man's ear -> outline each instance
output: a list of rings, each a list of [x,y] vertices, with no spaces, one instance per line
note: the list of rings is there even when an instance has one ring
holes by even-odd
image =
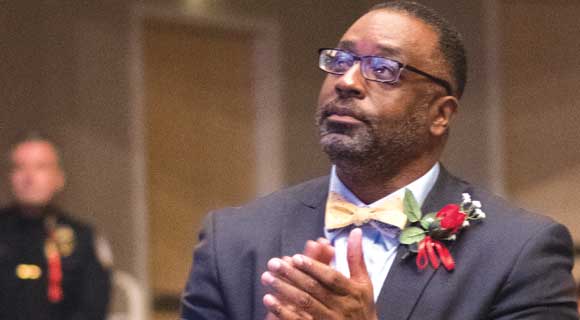
[[[432,103],[430,107],[429,115],[430,123],[431,123],[430,130],[431,134],[435,136],[443,136],[448,130],[448,128],[452,119],[458,111],[459,103],[458,99],[453,96],[445,96],[439,98]]]

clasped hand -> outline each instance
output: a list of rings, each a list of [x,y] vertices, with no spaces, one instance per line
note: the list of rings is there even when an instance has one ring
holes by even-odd
[[[303,254],[298,254],[291,257],[273,258],[267,263],[268,270],[262,274],[261,280],[263,285],[269,288],[270,293],[263,296],[263,302],[269,312],[267,320],[278,319],[282,320],[297,319],[333,319],[374,320],[378,319],[374,302],[372,284],[364,262],[362,246],[362,231],[356,227],[350,233],[347,245],[347,259],[350,272],[350,279],[329,265],[334,255],[334,249],[326,239],[320,239],[316,241],[308,241]]]

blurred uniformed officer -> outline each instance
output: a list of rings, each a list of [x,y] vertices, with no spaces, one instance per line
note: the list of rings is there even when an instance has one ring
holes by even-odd
[[[0,210],[0,320],[104,320],[110,294],[110,269],[112,261],[110,250],[106,242],[95,236],[91,228],[72,219],[52,204],[53,197],[65,186],[65,177],[61,166],[59,152],[51,141],[42,136],[31,134],[15,143],[10,151],[10,182],[13,199],[13,205]]]

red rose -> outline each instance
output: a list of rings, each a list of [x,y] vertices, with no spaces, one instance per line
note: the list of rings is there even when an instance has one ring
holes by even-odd
[[[442,208],[436,215],[437,218],[440,218],[440,226],[445,229],[449,230],[453,233],[456,233],[461,227],[466,218],[466,214],[460,212],[460,207],[455,204],[449,204]]]

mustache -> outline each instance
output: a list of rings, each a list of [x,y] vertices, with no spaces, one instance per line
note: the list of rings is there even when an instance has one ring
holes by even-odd
[[[364,123],[369,123],[369,119],[361,112],[359,111],[360,109],[354,102],[350,100],[346,101],[342,100],[341,101],[333,100],[325,104],[320,107],[318,113],[318,121],[320,125],[327,117],[334,115],[345,116],[349,116],[354,118]]]

